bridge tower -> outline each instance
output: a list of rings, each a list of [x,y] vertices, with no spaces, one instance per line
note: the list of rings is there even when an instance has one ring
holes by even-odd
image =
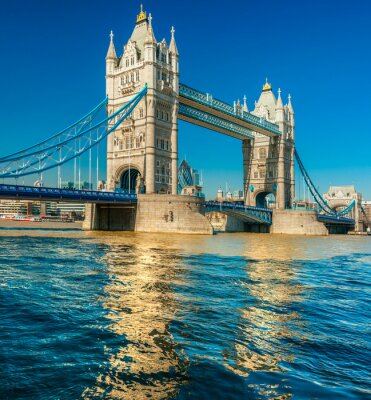
[[[252,113],[255,115],[277,124],[281,132],[281,137],[269,137],[256,133],[254,143],[249,140],[244,140],[242,145],[244,162],[244,174],[245,200],[246,204],[254,206],[266,206],[265,197],[270,194],[274,195],[277,209],[291,208],[295,195],[294,152],[294,113],[291,101],[291,97],[288,98],[288,104],[284,105],[281,98],[281,92],[279,89],[277,100],[272,90],[271,84],[266,81],[259,99],[255,104],[255,108]]]
[[[123,122],[108,138],[107,149],[107,189],[112,190],[118,188],[134,191],[138,193],[160,193],[177,194],[178,142],[178,126],[177,122],[179,81],[179,56],[175,40],[173,27],[171,31],[171,40],[168,46],[165,39],[157,43],[153,30],[151,14],[147,15],[141,6],[132,35],[124,46],[122,55],[118,57],[115,49],[112,31],[110,37],[110,42],[106,60],[106,88],[108,99],[107,113],[111,114],[126,103],[147,84],[148,88],[147,95],[138,105],[130,117]]]

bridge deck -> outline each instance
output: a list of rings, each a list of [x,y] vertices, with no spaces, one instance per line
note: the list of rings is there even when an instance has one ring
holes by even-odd
[[[323,224],[327,224],[334,225],[332,224],[341,225],[355,225],[355,220],[353,219],[342,217],[331,216],[320,214],[318,214],[317,217],[319,221],[325,223]]]
[[[113,192],[93,191],[86,190],[64,189],[44,187],[38,187],[0,184],[0,198],[4,199],[23,200],[50,201],[76,202],[89,203],[108,203],[135,204],[137,201],[137,196],[133,194]]]

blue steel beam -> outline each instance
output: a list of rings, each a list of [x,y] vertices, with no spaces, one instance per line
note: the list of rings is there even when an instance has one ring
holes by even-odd
[[[246,221],[247,222],[260,224],[265,225],[272,225],[272,210],[266,208],[262,208],[242,205],[233,203],[229,203],[225,202],[223,203],[211,201],[207,201],[205,204],[206,210],[216,211],[228,214],[233,215]]]
[[[86,190],[64,189],[45,187],[38,187],[0,184],[0,199],[26,200],[47,201],[84,202],[85,203],[109,203],[132,204],[136,204],[137,200],[137,196],[133,194],[117,192],[90,191]]]
[[[180,103],[179,107],[179,111],[178,115],[179,119],[202,126],[206,128],[220,132],[237,138],[242,140],[247,139],[254,140],[254,136],[250,130],[246,128],[208,113]]]
[[[224,119],[229,120],[240,126],[267,136],[280,136],[281,134],[278,125],[275,124],[268,121],[263,118],[256,116],[248,112],[242,111],[239,112],[235,111],[234,107],[224,102],[214,98],[211,95],[203,93],[186,85],[180,83],[179,88],[179,100],[180,104],[188,105],[199,110],[208,112],[210,114],[215,115]]]
[[[327,224],[336,224],[351,225],[355,225],[355,221],[354,219],[346,218],[338,216],[339,217],[335,216],[329,215],[318,214],[317,217],[319,221],[324,223]]]
[[[95,108],[79,120],[73,124],[66,128],[60,132],[37,144],[4,157],[0,157],[0,162],[18,160],[22,157],[24,157],[39,153],[48,149],[52,146],[59,145],[69,139],[75,137],[85,130],[91,124],[98,114],[108,102],[108,96],[102,102],[98,104]]]
[[[352,211],[356,203],[354,199],[345,209],[338,212],[332,208],[330,206],[326,201],[321,195],[315,186],[304,166],[304,165],[296,149],[295,148],[294,153],[296,161],[303,176],[306,184],[319,207],[326,215],[337,217],[342,217],[348,214]]]
[[[132,112],[147,92],[147,86],[146,86],[137,94],[124,106],[95,125],[67,138],[64,138],[63,142],[55,143],[53,140],[50,145],[45,144],[41,149],[33,151],[29,153],[23,154],[17,158],[12,158],[6,157],[0,160],[0,178],[18,178],[24,176],[40,173],[57,167],[66,163],[71,160],[80,156],[96,145],[117,128]]]

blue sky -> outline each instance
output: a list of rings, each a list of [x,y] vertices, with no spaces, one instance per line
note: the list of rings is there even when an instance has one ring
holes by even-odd
[[[219,0],[193,1],[148,0],[143,2],[145,10],[152,13],[156,38],[169,40],[171,25],[175,26],[177,43],[180,54],[181,81],[231,103],[246,93],[250,110],[258,98],[266,75],[276,91],[281,87],[284,101],[291,92],[296,118],[296,142],[297,148],[311,176],[322,192],[330,185],[355,184],[365,197],[371,200],[371,160],[370,95],[371,25],[369,21],[371,2],[367,0],[285,1],[267,0],[263,2],[237,0],[229,2]],[[2,3],[0,18],[0,78],[1,156],[45,138],[63,128],[91,109],[105,94],[105,57],[109,41],[109,30],[114,30],[116,48],[118,53],[131,34],[140,2],[135,0],[87,1],[66,0],[62,2],[42,0],[15,1]],[[240,142],[226,136],[181,122],[179,140],[181,158],[186,155],[191,165],[203,171],[206,192],[211,195],[227,182],[232,190],[242,188],[242,159]]]

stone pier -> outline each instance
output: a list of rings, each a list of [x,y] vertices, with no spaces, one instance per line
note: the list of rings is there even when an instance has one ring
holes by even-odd
[[[187,196],[152,194],[142,194],[138,196],[137,205],[95,204],[87,204],[85,219],[82,229],[89,230],[130,231],[145,232],[183,233],[192,234],[205,234],[210,235],[214,233],[212,225],[205,216],[204,208],[204,199],[195,197]]]
[[[328,235],[329,233],[325,225],[317,220],[317,214],[315,211],[299,210],[273,210],[273,215],[272,217],[273,221],[270,232],[273,233],[307,235]]]

